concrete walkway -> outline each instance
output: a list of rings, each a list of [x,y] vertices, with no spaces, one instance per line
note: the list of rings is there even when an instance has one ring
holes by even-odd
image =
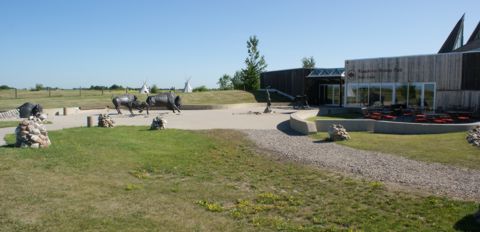
[[[149,116],[144,112],[133,117],[132,118],[127,110],[122,110],[123,115],[118,115],[115,110],[110,110],[109,113],[117,125],[150,126],[153,118],[161,114],[167,121],[167,128],[186,129],[191,130],[214,129],[276,129],[279,124],[289,119],[290,114],[296,111],[289,109],[274,108],[274,113],[270,114],[255,114],[263,111],[265,107],[247,107],[249,108],[206,110],[185,110],[178,114],[174,114],[170,111],[163,110],[159,111],[151,111]],[[87,116],[94,116],[96,121],[97,115],[108,112],[105,110],[85,110],[75,114],[64,116],[49,116],[48,120],[53,124],[46,124],[47,130],[51,131],[69,128],[86,126],[87,122]],[[6,134],[13,134],[15,129],[16,128],[0,128],[0,145],[5,145],[4,138]]]

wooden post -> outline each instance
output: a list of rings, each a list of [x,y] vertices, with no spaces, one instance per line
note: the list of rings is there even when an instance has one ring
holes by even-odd
[[[15,99],[19,98],[18,97],[17,92],[17,88],[15,88]]]
[[[101,94],[103,97],[104,93],[104,88],[102,87]]]
[[[51,97],[51,90],[49,86],[48,89],[49,97]]]
[[[93,127],[94,125],[94,117],[92,116],[87,116],[87,127]]]
[[[63,110],[63,115],[66,116],[68,114],[67,109],[67,107],[64,107]]]
[[[82,96],[82,88],[80,86],[79,91],[79,96]]]
[[[126,86],[125,91],[126,95],[128,92],[128,88]]]

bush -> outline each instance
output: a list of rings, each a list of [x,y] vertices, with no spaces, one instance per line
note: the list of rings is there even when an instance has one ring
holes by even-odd
[[[43,84],[39,84],[37,83],[34,88],[31,89],[31,91],[40,91],[44,89],[44,88]]]
[[[154,86],[153,84],[150,90],[150,93],[158,93],[159,89],[158,89],[157,85],[154,84]]]
[[[197,87],[193,88],[193,92],[204,92],[208,91],[208,88],[205,86],[204,85]]]
[[[14,88],[7,85],[0,85],[0,90],[5,90],[14,89]]]
[[[117,90],[124,89],[124,87],[120,85],[114,84],[108,89],[113,90]]]

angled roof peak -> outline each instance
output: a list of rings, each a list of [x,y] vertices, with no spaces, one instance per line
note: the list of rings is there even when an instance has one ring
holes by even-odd
[[[446,53],[451,52],[463,46],[463,38],[464,24],[464,20],[465,14],[462,15],[462,16],[455,26],[445,42],[444,43],[438,53]]]
[[[480,39],[480,22],[479,22],[476,27],[472,34],[467,42],[467,44]]]

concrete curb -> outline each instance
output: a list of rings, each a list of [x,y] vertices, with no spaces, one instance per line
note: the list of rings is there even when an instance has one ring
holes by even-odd
[[[316,116],[318,114],[318,110],[307,110],[305,111],[299,111],[290,115],[290,119],[289,122],[291,129],[295,130],[295,131],[305,135],[306,135],[318,132],[316,126],[314,122],[310,122],[305,119]]]

